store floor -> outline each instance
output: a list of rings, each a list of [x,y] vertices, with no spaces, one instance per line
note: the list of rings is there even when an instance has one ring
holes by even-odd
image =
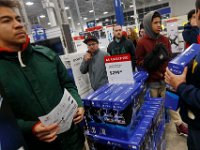
[[[178,135],[176,131],[174,123],[171,120],[171,122],[166,124],[166,134],[165,136],[167,144],[166,145],[166,150],[187,150],[187,137],[181,136]]]

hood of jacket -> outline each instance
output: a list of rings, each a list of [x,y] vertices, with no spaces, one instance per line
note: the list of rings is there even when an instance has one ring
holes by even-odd
[[[26,41],[23,45],[22,43],[21,49],[22,50],[18,51],[12,49],[1,47],[0,48],[0,55],[4,57],[6,57],[12,60],[12,59],[17,57],[19,62],[21,66],[21,67],[25,67],[27,66],[23,63],[22,56],[22,52],[23,52],[28,48],[30,44],[30,40],[28,36],[26,37]]]
[[[155,33],[152,29],[152,18],[155,13],[160,13],[156,11],[152,11],[148,13],[144,16],[143,23],[143,24],[145,31],[145,32],[150,38],[154,39],[158,39],[160,35],[160,34]]]

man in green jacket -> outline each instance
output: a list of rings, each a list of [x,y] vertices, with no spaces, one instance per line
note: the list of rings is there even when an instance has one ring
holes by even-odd
[[[73,82],[69,77],[63,64],[57,55],[51,50],[45,47],[38,46],[34,47],[31,46],[27,37],[26,32],[20,17],[15,11],[17,7],[15,2],[7,0],[8,1],[0,1],[0,93],[5,101],[9,102],[10,105],[17,120],[19,126],[22,131],[29,149],[34,150],[45,150],[43,149],[52,150],[82,150],[84,143],[84,138],[83,133],[78,124],[83,119],[84,111],[80,97],[78,94],[76,87]],[[43,125],[38,119],[38,117],[48,114],[60,101],[66,88],[77,102],[79,107],[75,116],[70,130],[60,134],[57,134],[59,130],[58,124],[54,124],[47,126]]]

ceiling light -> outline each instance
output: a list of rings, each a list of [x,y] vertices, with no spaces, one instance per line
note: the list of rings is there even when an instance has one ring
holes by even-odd
[[[133,5],[128,6],[131,8],[135,6]]]
[[[71,19],[71,17],[68,17],[68,19]]]
[[[48,25],[51,25],[50,21],[49,23],[48,21]]]
[[[47,16],[43,15],[40,15],[40,18],[45,18]]]
[[[77,23],[77,25],[80,25],[80,23]]]
[[[65,10],[68,10],[69,9],[68,5],[66,8],[65,6]]]
[[[163,0],[158,0],[159,2]]]
[[[133,18],[134,18],[134,15],[129,16]]]
[[[97,20],[99,20],[99,18],[94,19]]]
[[[93,10],[88,11],[91,13],[95,11]]]
[[[89,18],[84,17],[86,18],[83,18],[83,20],[87,20]]]
[[[35,3],[31,2],[26,2],[26,5],[29,6],[33,5]]]
[[[103,12],[103,14],[108,14],[108,12]]]

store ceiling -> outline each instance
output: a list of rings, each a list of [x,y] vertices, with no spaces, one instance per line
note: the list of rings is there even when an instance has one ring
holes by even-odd
[[[114,4],[113,0],[93,0],[93,2],[95,13],[95,18],[100,18],[108,16],[112,14],[114,14]],[[43,14],[46,15],[46,11],[42,6],[41,1],[43,0],[23,0],[25,4],[28,1],[34,2],[34,5],[30,6],[26,6],[26,8],[28,16],[30,19],[31,20],[34,18]],[[94,12],[91,13],[88,11],[93,9],[92,4],[92,0],[77,0],[78,2],[79,7],[81,15],[84,18],[89,18],[85,21],[93,20],[94,18]],[[65,2],[65,6],[69,6],[69,10],[66,10],[67,12],[68,17],[71,16],[76,26],[79,22],[79,18],[78,17],[76,8],[74,0],[64,0]],[[160,3],[160,1],[167,1],[165,0],[136,0],[136,6],[144,6],[149,4],[147,3]],[[132,1],[134,0],[121,0],[123,4],[124,10],[133,10],[133,8],[130,8],[130,5],[132,5]],[[103,14],[104,11],[108,12],[108,14]],[[47,19],[46,19],[47,21],[49,20]]]

